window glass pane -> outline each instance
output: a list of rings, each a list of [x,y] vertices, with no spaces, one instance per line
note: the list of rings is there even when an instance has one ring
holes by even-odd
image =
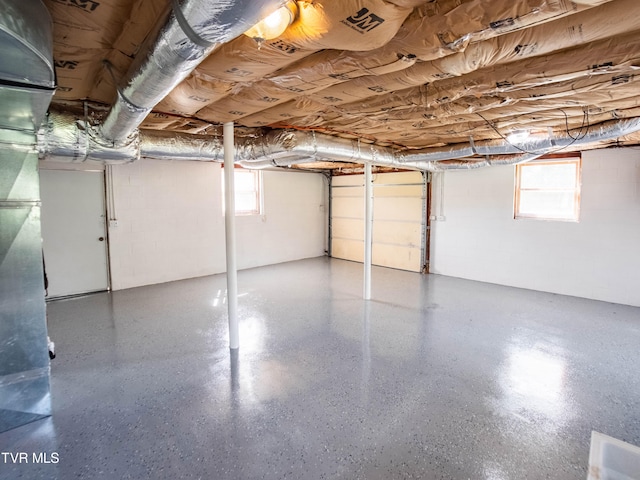
[[[515,186],[520,188],[516,191],[516,218],[528,218],[578,221],[578,217],[580,193],[580,157],[554,160],[518,165],[516,169],[517,181]]]
[[[246,193],[236,192],[235,199],[235,205],[236,213],[247,212],[257,212],[258,209],[256,203],[256,194],[252,192]]]
[[[234,172],[235,174],[235,188],[237,192],[245,191],[252,191],[256,190],[256,185],[254,172],[250,171],[238,171],[238,170]]]
[[[235,213],[241,215],[258,215],[262,214],[261,209],[260,172],[256,171],[250,171],[235,169],[234,174],[235,206]],[[224,175],[221,176],[222,184],[222,201],[223,213],[225,209],[225,198],[224,194],[225,190],[224,179]]]
[[[569,164],[562,164],[520,165],[521,172],[520,188],[524,189],[531,188],[574,188],[576,181],[576,173],[577,163],[571,163]]]
[[[520,197],[519,214],[528,216],[569,219],[574,219],[575,213],[575,195],[573,190],[569,191],[525,191],[520,191]]]

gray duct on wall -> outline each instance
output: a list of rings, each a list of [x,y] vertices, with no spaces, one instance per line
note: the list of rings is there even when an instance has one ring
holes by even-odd
[[[30,2],[11,0],[3,0],[0,12],[0,41],[2,56],[0,64],[0,79],[35,87],[53,88],[54,84],[54,73],[51,53],[52,49],[52,28],[51,19],[47,10],[40,11],[43,7],[40,1]]]
[[[516,145],[503,140],[490,140],[410,152],[368,144],[355,140],[341,138],[309,131],[289,130],[256,130],[254,135],[236,138],[236,163],[248,168],[287,167],[292,165],[320,161],[348,162],[417,170],[435,171],[521,163],[548,153],[572,149],[595,142],[614,139],[640,130],[640,118],[610,121],[580,129],[568,130],[563,136],[534,139]],[[70,114],[52,111],[40,132],[38,146],[41,159],[70,162],[96,161],[111,164],[132,162],[142,158],[223,162],[222,139],[215,137],[149,130],[140,131],[133,141],[119,149],[106,147],[94,140],[87,121],[77,119]]]
[[[44,117],[53,93],[54,77],[51,32],[51,20],[47,9],[40,1],[4,0],[0,12],[0,290],[0,403],[0,432],[43,418],[51,413],[42,254],[38,168],[35,131]]]
[[[5,0],[0,11],[0,128],[21,131],[33,131],[39,127],[54,94],[55,80],[52,55],[51,20],[47,10],[40,14],[33,14],[43,7],[38,0],[34,3],[14,0]],[[10,136],[11,142],[15,142],[15,134]]]
[[[173,0],[173,7],[153,44],[147,47],[145,51],[139,53],[127,76],[118,85],[118,97],[101,126],[94,135],[95,141],[104,145],[121,147],[132,141],[132,134],[156,104],[163,98],[179,83],[219,44],[230,40],[241,34],[263,18],[284,4],[287,0],[239,0],[214,2],[203,0]]]

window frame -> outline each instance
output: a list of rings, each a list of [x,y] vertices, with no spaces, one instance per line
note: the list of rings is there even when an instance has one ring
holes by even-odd
[[[575,223],[579,222],[580,216],[582,159],[580,154],[566,154],[555,156],[546,156],[540,159],[516,165],[515,174],[514,203],[514,214],[513,218],[517,220],[537,220],[550,221],[571,222]],[[569,217],[567,216],[551,216],[541,213],[537,214],[525,213],[520,212],[521,196],[521,191],[540,191],[545,192],[558,191],[573,192],[573,215]],[[568,164],[576,165],[575,183],[573,188],[522,188],[522,171],[529,166],[561,165]]]
[[[264,211],[263,196],[263,183],[262,172],[259,170],[250,169],[234,168],[234,189],[235,199],[234,203],[235,209],[235,216],[241,216],[245,217],[254,216],[262,216]],[[248,210],[239,210],[238,205],[238,194],[246,194],[252,192],[255,197],[255,208]],[[255,177],[254,184],[256,188],[251,190],[238,190],[237,185],[238,185],[237,176],[239,174],[250,174]],[[221,177],[222,191],[222,202],[223,216],[225,213],[225,188],[224,173]]]

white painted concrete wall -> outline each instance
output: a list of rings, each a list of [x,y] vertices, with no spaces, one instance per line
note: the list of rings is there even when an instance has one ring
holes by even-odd
[[[141,160],[133,164],[112,166],[115,215],[119,225],[109,231],[112,286],[115,290],[225,272],[224,218],[222,208],[221,177],[221,165],[216,163]],[[264,217],[237,217],[237,248],[239,269],[324,255],[325,226],[323,176],[315,174],[264,172]]]
[[[640,149],[609,149],[583,152],[581,213],[579,223],[513,219],[514,166],[507,166],[465,171],[452,171],[435,175],[432,214],[446,218],[432,222],[431,272],[451,276],[625,304],[640,306]],[[440,182],[445,179],[442,198],[439,191]]]
[[[309,173],[263,171],[264,201],[264,213],[263,217],[249,216],[238,216],[236,220],[238,268],[242,269],[324,255],[326,239],[326,190],[324,186],[326,181],[322,175]]]

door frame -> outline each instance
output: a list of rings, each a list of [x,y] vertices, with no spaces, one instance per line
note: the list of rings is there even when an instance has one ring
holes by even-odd
[[[430,256],[431,234],[431,208],[432,204],[431,200],[432,188],[432,176],[431,172],[423,171],[423,178],[424,182],[423,191],[423,235],[422,246],[423,250],[422,267],[422,273],[426,274],[430,274]]]
[[[105,234],[104,239],[105,258],[106,280],[106,289],[92,290],[84,292],[72,294],[47,297],[47,301],[51,301],[103,292],[107,291],[111,291],[112,282],[111,273],[111,266],[109,228],[110,209],[109,198],[112,185],[108,180],[108,170],[105,166],[100,164],[92,165],[40,161],[38,167],[39,172],[43,170],[56,171],[66,171],[96,173],[101,173],[103,202],[103,207],[102,214],[104,218],[104,230]]]

